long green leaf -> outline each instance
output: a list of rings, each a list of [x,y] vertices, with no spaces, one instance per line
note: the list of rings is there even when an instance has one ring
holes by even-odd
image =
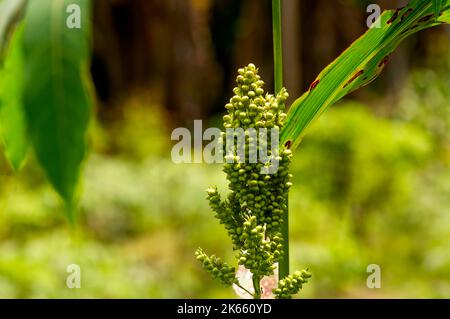
[[[6,156],[13,168],[18,172],[25,158],[28,146],[25,118],[22,99],[23,87],[23,62],[22,41],[23,27],[19,27],[12,37],[10,45],[7,51],[3,67],[0,68],[0,137],[2,138],[5,149]]]
[[[441,12],[436,19],[433,9],[432,0],[413,0],[404,8],[386,11],[380,16],[381,22],[381,28],[371,28],[357,40],[333,62],[322,71],[311,85],[308,91],[293,103],[288,113],[287,121],[281,133],[281,144],[294,150],[299,144],[310,124],[315,120],[331,105],[349,93],[373,81],[381,72],[387,63],[389,56],[402,40],[414,33],[427,28],[441,24],[450,23],[450,0],[444,0],[441,5]]]
[[[25,60],[25,79],[24,100],[27,120],[31,141],[38,159],[55,189],[70,206],[73,204],[82,163],[86,153],[86,135],[91,109],[91,100],[86,80],[88,72],[90,33],[90,0],[35,0],[29,2],[25,18],[24,46]],[[69,29],[67,25],[67,19],[69,15],[66,11],[70,4],[77,4],[81,9],[81,29]]]
[[[0,0],[0,61],[4,55],[9,39],[14,30],[17,23],[21,18],[26,4],[26,0]]]
[[[445,2],[445,0],[433,0],[433,10],[436,17],[438,17],[441,10]]]

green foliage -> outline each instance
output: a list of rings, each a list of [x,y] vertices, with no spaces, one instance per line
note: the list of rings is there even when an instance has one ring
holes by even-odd
[[[44,0],[30,2],[25,16],[24,47],[25,66],[24,101],[27,121],[30,138],[38,159],[53,186],[70,207],[73,203],[81,165],[86,153],[86,134],[91,108],[91,101],[86,84],[89,57],[90,9],[90,1],[86,0],[71,1]],[[70,3],[76,3],[82,8],[81,29],[67,29],[65,9]]]
[[[446,298],[450,297],[449,210],[450,173],[439,154],[445,154],[445,144],[435,142],[441,133],[435,114],[445,115],[449,107],[438,91],[445,88],[446,74],[439,77],[430,70],[412,72],[413,78],[397,103],[414,111],[404,119],[375,115],[371,106],[345,102],[329,110],[313,128],[290,166],[294,185],[290,190],[290,209],[296,217],[291,219],[291,265],[294,269],[313,268],[313,279],[301,289],[301,298]],[[57,197],[46,183],[32,156],[19,177],[1,175],[0,200],[0,297],[10,298],[236,298],[234,291],[218,284],[198,265],[194,263],[192,253],[200,246],[229,262],[234,258],[226,230],[218,223],[211,222],[211,213],[200,185],[216,185],[222,190],[228,187],[220,165],[194,164],[174,165],[170,159],[161,157],[159,148],[147,153],[147,158],[130,158],[127,151],[100,153],[96,148],[87,161],[79,221],[85,235],[76,236],[68,230]],[[365,266],[377,262],[382,268],[382,289],[367,289]],[[82,289],[67,289],[65,267],[71,263],[80,264],[82,271]],[[124,108],[137,114],[128,116],[130,136],[137,136],[141,128],[133,124],[135,118],[144,117],[143,112],[125,104]],[[114,135],[103,133],[96,137],[101,145],[113,143]],[[166,140],[167,133],[162,116],[153,129],[164,131],[160,138]],[[143,135],[141,139],[132,140],[135,148],[145,147],[150,136]],[[371,101],[380,108],[386,109],[384,98]],[[147,110],[146,117],[158,116],[151,108]],[[434,122],[438,126],[433,130],[429,130]]]
[[[450,265],[447,253],[442,253],[448,245],[442,241],[449,233],[447,212],[450,203],[444,194],[448,188],[448,170],[438,155],[445,150],[445,145],[435,146],[440,137],[432,135],[421,126],[434,117],[429,115],[421,117],[421,124],[373,116],[367,107],[351,103],[345,103],[330,110],[313,128],[309,137],[303,144],[291,168],[294,175],[294,184],[301,187],[291,189],[290,209],[298,214],[298,218],[293,219],[291,240],[294,244],[293,264],[303,263],[314,269],[314,291],[306,291],[307,295],[334,297],[366,295],[370,297],[383,296],[385,292],[350,292],[363,284],[366,276],[364,269],[370,263],[377,263],[384,269],[389,269],[389,278],[384,277],[392,288],[389,294],[397,290],[399,296],[409,295],[419,297],[424,295],[445,296],[449,293],[446,277]],[[422,283],[422,279],[408,277],[404,270],[412,266],[420,278],[431,276],[430,285]],[[440,112],[444,111],[448,107],[442,103]],[[419,287],[409,292],[401,292],[413,287]],[[402,99],[399,103],[403,104],[412,97],[408,96],[406,101]],[[427,88],[435,87],[430,81]],[[439,228],[435,223],[441,220]],[[420,109],[426,108],[423,103]]]
[[[23,74],[24,70],[23,66],[22,41],[23,26],[13,35],[3,66],[0,70],[0,136],[3,140],[5,149],[5,154],[15,171],[19,170],[25,158],[28,147],[28,143],[22,97],[23,91]]]
[[[422,166],[432,152],[432,140],[428,133],[422,129],[398,120],[388,120],[374,116],[362,105],[355,103],[347,103],[343,105],[338,105],[313,128],[311,137],[302,145],[301,154],[292,166],[292,170],[306,188],[317,201],[321,201],[325,205],[331,205],[336,213],[342,216],[355,209],[353,213],[357,217],[360,213],[369,214],[375,211],[387,211],[385,204],[395,202],[407,195],[406,191],[414,176],[412,169]],[[366,232],[362,224],[356,231],[360,234]]]
[[[450,1],[428,2],[413,0],[406,7],[391,11],[384,12],[379,18],[380,28],[374,27],[369,30],[323,71],[311,85],[308,91],[292,104],[284,129],[284,114],[281,123],[277,123],[276,128],[282,128],[281,144],[288,149],[295,149],[303,137],[305,129],[328,107],[349,93],[373,81],[381,72],[387,63],[389,56],[404,38],[420,30],[444,23],[449,22]],[[279,198],[285,200],[280,207],[263,202],[270,194],[270,190],[259,206],[260,193],[252,194],[252,187],[263,187],[265,181],[258,182],[256,173],[253,181],[251,176],[246,176],[247,167],[236,164],[225,164],[224,169],[230,182],[229,186],[232,191],[226,202],[222,203],[215,187],[208,190],[210,205],[216,213],[216,217],[224,224],[233,242],[235,250],[242,249],[239,260],[252,272],[255,289],[255,297],[259,297],[259,281],[261,276],[270,275],[272,268],[269,263],[278,262],[279,255],[284,253],[282,244],[271,246],[275,241],[272,237],[266,243],[264,238],[274,230],[276,238],[289,237],[285,228],[281,234],[279,225],[283,223],[282,213],[287,211],[287,190],[282,189],[291,182],[285,181],[279,185],[269,188],[272,192],[280,188],[284,193]],[[253,64],[239,71],[238,86],[235,90],[235,95],[226,106],[229,112],[224,118],[225,128],[233,128],[264,127],[264,122],[258,118],[258,107],[259,97],[264,91],[257,92],[259,79],[252,74]],[[275,88],[281,90],[282,78],[280,1],[273,0],[274,55],[275,69]],[[274,222],[271,215],[268,222],[264,221],[266,214],[258,215],[262,207],[267,207],[272,206],[269,212],[280,210],[280,215],[276,214],[277,218]],[[290,288],[285,288],[284,294],[279,293],[277,297],[287,297],[289,291],[299,291],[296,285]],[[243,208],[248,210],[253,216],[243,216],[240,212]],[[283,266],[282,278],[287,275],[288,261]],[[226,159],[236,160],[236,154],[232,154],[231,158],[227,154]],[[281,110],[285,101],[278,101],[277,105]],[[259,107],[262,117],[266,119],[263,107]],[[244,243],[247,235],[250,239],[249,244]],[[279,194],[274,194],[274,198],[278,199]],[[251,100],[256,96],[257,102]],[[255,88],[249,88],[250,83]],[[287,277],[287,282],[293,278]]]
[[[166,138],[169,133],[165,127],[161,127],[161,120],[168,116],[162,108],[155,105],[147,105],[152,98],[147,94],[142,95],[133,96],[126,100],[120,102],[121,111],[123,119],[106,124],[107,130],[115,137],[110,142],[109,151],[118,152],[131,158],[143,160],[147,158],[149,154],[157,154],[162,157],[167,153],[167,143]],[[148,114],[148,109],[152,109],[152,115]],[[139,139],[139,143],[130,143],[130,141],[135,141]]]
[[[408,123],[414,123],[435,137],[435,148],[441,158],[445,158],[446,163],[450,163],[450,154],[449,150],[450,146],[450,108],[447,106],[450,99],[450,94],[448,78],[449,68],[443,68],[436,71],[425,69],[412,71],[410,76],[404,89],[401,93],[401,102],[395,112],[396,117]]]
[[[88,68],[90,56],[90,0],[66,1],[53,0],[33,1],[16,1],[2,0],[0,4],[1,11],[0,22],[0,61],[2,65],[0,69],[0,136],[4,143],[6,156],[15,170],[19,170],[25,157],[28,145],[32,145],[37,157],[49,180],[66,203],[68,215],[72,221],[76,196],[76,191],[82,163],[87,152],[86,133],[89,122],[92,101],[89,93]],[[67,22],[69,14],[65,12],[69,4],[78,4],[81,9],[81,28],[69,29]],[[15,28],[16,24],[22,17],[22,11],[26,11],[22,28]]]
[[[379,18],[381,24],[380,28],[373,27],[357,40],[333,62],[322,71],[304,94],[293,103],[288,113],[286,125],[281,133],[281,144],[289,143],[294,150],[298,145],[310,124],[316,119],[331,105],[349,93],[373,81],[381,72],[385,66],[391,53],[405,38],[419,31],[438,25],[450,22],[450,0],[445,0],[438,5],[433,1],[412,0],[408,5],[401,9],[385,11]],[[439,7],[443,10],[440,16],[434,16],[434,10]]]
[[[208,199],[220,222],[224,224],[237,252],[237,263],[251,270],[256,278],[273,273],[273,265],[282,255],[284,241],[279,232],[281,217],[275,207],[286,208],[286,194],[291,182],[287,167],[295,174],[298,187],[292,189],[291,209],[300,215],[293,220],[294,264],[306,263],[314,267],[315,279],[304,292],[307,297],[360,296],[367,274],[360,270],[374,261],[390,271],[383,279],[382,297],[449,297],[450,258],[448,246],[449,227],[448,112],[448,83],[428,74],[419,73],[414,81],[420,85],[407,92],[408,100],[401,103],[405,115],[403,121],[376,117],[362,106],[350,105],[338,107],[326,115],[305,144],[297,161],[288,166],[292,152],[283,150],[280,176],[267,180],[256,166],[225,166],[232,193],[222,202],[216,187],[208,189]],[[222,253],[226,252],[226,232],[207,221],[208,212],[197,186],[222,178],[212,166],[177,167],[167,159],[144,157],[155,144],[138,138],[145,129],[133,130],[144,113],[137,113],[129,118],[129,132],[118,138],[122,153],[118,157],[93,156],[88,163],[81,219],[87,234],[83,238],[71,237],[60,220],[47,212],[59,212],[57,200],[36,171],[32,159],[24,180],[16,181],[2,174],[0,186],[0,209],[7,212],[0,221],[0,298],[94,297],[231,297],[224,292],[213,288],[191,264],[191,252],[199,243]],[[40,0],[33,1],[27,17],[26,60],[29,72],[26,76],[28,122],[24,123],[21,111],[21,32],[12,33],[16,13],[6,14],[4,3],[21,3],[4,0],[0,2],[0,37],[0,50],[10,43],[4,69],[0,73],[0,125],[7,155],[13,166],[19,167],[26,150],[25,129],[29,129],[38,158],[53,184],[66,200],[71,202],[85,149],[85,134],[90,105],[85,86],[89,28],[84,24],[82,30],[66,30],[63,18],[52,11],[64,12],[63,1]],[[231,111],[224,121],[231,127],[256,125],[260,127],[282,126],[284,96],[264,96],[252,65],[250,77],[244,69],[235,98],[226,107]],[[323,78],[292,109],[293,114],[304,114],[299,135],[324,109],[355,88],[367,83],[360,77],[353,79],[358,70],[335,63],[323,72]],[[378,57],[393,48],[397,40],[429,25],[424,24],[400,35],[417,21],[439,11],[439,2],[412,2],[424,12],[407,14],[408,9],[383,14],[383,21],[398,15],[391,27],[368,33],[384,32],[385,40],[375,36],[365,49],[349,49],[338,60]],[[212,275],[227,285],[236,284],[235,269],[213,255],[209,256],[198,250],[197,257]],[[64,286],[65,266],[75,261],[88,269],[82,290],[70,290]],[[278,283],[277,297],[288,298],[300,289],[308,274],[297,272]],[[440,1],[445,11],[436,20],[449,23],[448,1]],[[160,134],[157,145],[165,145],[165,134]],[[379,297],[376,292],[363,290],[363,295]],[[129,150],[141,161],[133,163]],[[155,116],[151,126],[163,122]],[[414,276],[404,270],[414,268]],[[290,118],[288,125],[299,124]],[[89,1],[78,1],[83,7]]]

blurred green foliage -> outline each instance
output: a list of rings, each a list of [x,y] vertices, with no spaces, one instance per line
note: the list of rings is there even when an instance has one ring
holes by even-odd
[[[18,177],[9,173],[4,158],[0,163],[0,297],[85,298],[97,297],[116,298],[204,298],[236,297],[232,290],[215,284],[195,260],[194,251],[199,245],[232,261],[231,245],[224,230],[213,217],[205,198],[205,188],[216,184],[222,192],[226,189],[225,178],[220,165],[186,164],[174,165],[170,159],[170,131],[165,127],[164,113],[155,106],[144,108],[145,101],[134,98],[123,106],[123,121],[106,126],[98,123],[92,127],[93,151],[86,164],[79,226],[72,230],[63,217],[58,197],[46,182],[32,157]],[[314,276],[298,297],[446,297],[450,297],[450,209],[449,130],[444,116],[448,113],[448,89],[444,90],[446,78],[430,71],[413,73],[400,99],[398,114],[383,117],[367,106],[347,101],[335,106],[317,122],[296,153],[293,162],[294,185],[290,197],[291,225],[291,268],[309,268]],[[67,289],[66,284],[66,267],[73,262],[81,266],[81,289]],[[381,289],[367,289],[366,284],[368,264],[379,264],[382,272]]]

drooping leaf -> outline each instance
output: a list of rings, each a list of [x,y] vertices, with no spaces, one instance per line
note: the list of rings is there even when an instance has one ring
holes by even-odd
[[[4,55],[9,39],[14,30],[17,23],[21,18],[26,4],[26,0],[0,0],[0,61]]]
[[[308,91],[306,92],[292,104],[287,117],[286,123],[281,133],[281,144],[287,146],[294,150],[299,144],[310,124],[315,120],[330,106],[351,92],[373,81],[381,72],[388,62],[389,56],[400,43],[404,39],[414,33],[430,27],[450,22],[450,0],[443,0],[441,7],[441,11],[438,18],[435,17],[431,0],[412,0],[406,7],[395,10],[385,11],[379,18],[381,22],[381,28],[372,27],[357,40],[334,61],[324,69],[312,83]]]
[[[6,156],[14,170],[19,170],[25,158],[28,146],[25,118],[22,100],[23,86],[23,60],[22,43],[23,25],[16,30],[11,39],[11,42],[7,51],[5,60],[3,65],[0,69],[0,136],[4,145]]]
[[[73,204],[82,163],[86,153],[86,135],[91,109],[91,100],[88,88],[88,70],[90,34],[90,0],[41,0],[29,2],[25,18],[24,44],[25,70],[24,100],[26,117],[31,141],[38,159],[52,185],[70,207]],[[75,4],[81,8],[81,28],[69,28],[67,22],[71,14],[67,12],[68,7]]]

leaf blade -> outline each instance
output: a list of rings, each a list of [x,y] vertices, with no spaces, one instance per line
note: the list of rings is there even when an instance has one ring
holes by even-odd
[[[4,64],[0,71],[0,136],[4,144],[6,157],[14,170],[19,171],[25,159],[28,147],[28,142],[25,118],[22,99],[23,87],[23,63],[22,40],[23,28],[20,26],[12,36]]]
[[[354,90],[368,84],[380,74],[387,62],[387,58],[403,39],[416,32],[442,23],[446,23],[447,15],[450,10],[450,0],[444,0],[442,16],[438,19],[433,19],[433,9],[430,1],[413,0],[406,8],[385,11],[379,18],[381,22],[381,28],[371,28],[322,71],[311,85],[310,89],[306,92],[291,105],[285,125],[281,133],[281,145],[290,145],[290,149],[296,149],[303,137],[307,128],[331,105]]]
[[[432,2],[434,14],[436,18],[439,16],[440,11],[444,5],[445,1],[446,0],[433,0],[433,4]]]
[[[25,67],[25,76],[24,97],[25,111],[32,144],[39,162],[43,168],[51,184],[69,206],[73,204],[82,164],[86,153],[86,133],[90,117],[91,99],[87,85],[84,80],[86,76],[89,57],[89,24],[90,0],[42,0],[30,2],[28,8],[25,19],[26,25],[24,37]],[[66,9],[69,4],[76,4],[80,6],[82,15],[82,29],[68,29],[66,25]]]

